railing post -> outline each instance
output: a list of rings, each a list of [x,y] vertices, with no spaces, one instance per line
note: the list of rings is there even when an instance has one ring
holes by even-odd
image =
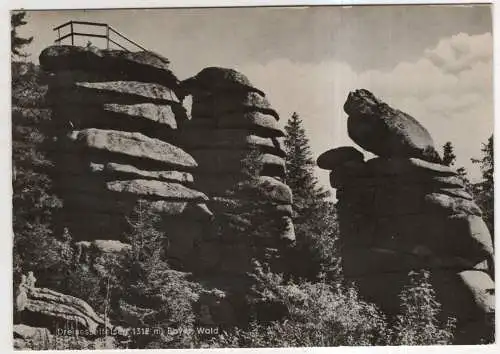
[[[58,33],[58,45],[62,45],[61,44],[60,37],[61,39],[60,33],[60,29],[59,28],[57,29]]]
[[[71,38],[71,44],[74,45],[74,36],[73,32],[74,34],[73,27],[73,21],[70,22]]]
[[[106,34],[107,48],[109,51],[109,36],[110,34],[109,29],[109,25],[106,25]]]

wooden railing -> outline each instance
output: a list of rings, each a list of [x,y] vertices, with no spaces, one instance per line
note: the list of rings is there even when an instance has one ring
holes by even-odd
[[[62,41],[68,38],[71,38],[71,45],[75,45],[75,37],[101,38],[106,40],[106,49],[110,49],[111,45],[114,45],[123,50],[130,52],[130,46],[132,46],[134,51],[143,50],[141,51],[146,51],[146,49],[140,45],[126,37],[107,24],[103,23],[80,21],[69,21],[52,29],[56,31],[58,36],[54,43],[63,44]],[[95,27],[103,29],[103,34],[79,32],[80,31],[75,31],[75,25]],[[61,30],[65,29],[69,26],[69,33],[65,34],[61,36]],[[123,44],[117,42],[118,38],[121,38]],[[125,43],[123,43],[124,39]]]

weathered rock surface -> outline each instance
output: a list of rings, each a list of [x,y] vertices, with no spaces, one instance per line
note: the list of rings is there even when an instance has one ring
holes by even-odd
[[[76,214],[81,214],[91,212],[110,214],[122,217],[131,213],[133,209],[137,204],[137,196],[133,194],[126,195],[123,193],[100,192],[96,193],[82,192],[75,190],[65,195],[65,209]],[[142,201],[147,202],[152,211],[156,212],[163,216],[172,216],[196,220],[210,220],[213,216],[213,214],[204,203],[200,203],[195,201],[150,200],[145,199]],[[143,198],[148,198],[144,195]]]
[[[54,338],[53,336],[47,328],[36,327],[32,327],[22,324],[15,324],[13,327],[13,336],[14,338],[13,342],[15,350],[40,350],[53,348]]]
[[[464,213],[468,215],[473,215],[482,216],[482,212],[478,206],[472,201],[467,199],[459,198],[455,198],[444,194],[432,193],[425,196],[426,201],[428,204],[430,210],[436,210],[437,212],[441,212],[449,214],[457,214]]]
[[[195,130],[191,129],[180,132],[179,137],[180,144],[187,150],[203,149],[204,150],[225,148],[229,150],[255,147],[259,148],[263,151],[271,153],[281,157],[285,157],[285,153],[281,141],[276,138],[266,138],[251,134],[248,130],[240,129],[220,129],[206,130],[197,129]]]
[[[162,122],[156,121],[143,117],[129,115],[110,111],[99,105],[69,105],[55,107],[52,112],[52,120],[57,135],[62,136],[70,130],[82,130],[90,128],[106,130],[117,130],[125,132],[141,132],[142,134],[152,138],[157,138],[163,141],[171,142],[176,133],[176,126],[177,122],[182,120],[182,112],[171,118],[177,120],[168,122],[166,117]]]
[[[123,154],[138,158],[152,160],[160,162],[168,166],[184,169],[192,169],[197,166],[196,161],[191,156],[181,149],[175,146],[157,139],[150,138],[138,133],[133,133],[117,131],[93,129],[93,128],[79,131],[72,131],[67,137],[70,141],[74,143],[75,148],[89,148],[101,150],[118,154]]]
[[[183,89],[189,92],[203,91],[214,92],[224,92],[228,91],[232,92],[239,91],[244,91],[255,92],[264,97],[265,95],[262,91],[253,86],[246,76],[235,70],[226,68],[214,67],[207,67],[198,73],[197,75],[182,82]]]
[[[45,324],[43,327],[53,327],[51,320],[62,324],[67,322],[77,324],[81,329],[86,329],[91,333],[95,334],[98,328],[113,328],[110,324],[105,322],[104,316],[98,314],[84,301],[78,298],[60,293],[46,288],[35,288],[35,280],[32,273],[27,278],[23,276],[16,299],[16,311],[23,313],[23,319],[31,325],[30,320],[32,320],[34,326]],[[35,323],[39,321],[43,323]]]
[[[284,131],[278,124],[275,118],[271,115],[255,111],[251,112],[241,112],[226,114],[216,117],[216,122],[218,127],[224,129],[234,128],[249,129],[253,129],[256,135],[264,137],[280,137],[285,135]]]
[[[179,102],[173,90],[157,84],[132,81],[113,81],[109,82],[77,82],[73,88],[50,88],[46,97],[48,103],[55,106],[65,104],[104,104],[108,103],[123,104],[157,103],[160,104],[174,104]]]
[[[153,82],[162,84],[173,88],[179,86],[179,81],[169,69],[169,60],[155,53],[147,51],[137,52],[129,52],[113,50],[101,50],[95,47],[83,47],[64,45],[56,45],[48,47],[42,51],[39,57],[40,63],[45,70],[59,73],[64,70],[91,72],[96,72],[102,75],[107,75],[119,79],[136,80],[146,82]]]
[[[243,199],[237,199],[230,197],[216,197],[211,197],[210,205],[210,209],[215,213],[224,213],[230,211],[238,215],[241,212],[250,210],[250,208],[255,207],[254,201]],[[274,217],[274,215],[279,216],[287,216],[292,217],[293,213],[292,206],[289,204],[270,203],[265,205],[260,205],[267,214]]]
[[[382,103],[367,91],[360,90],[350,94],[345,106],[346,112],[350,115],[348,125],[350,137],[364,148],[380,156],[364,162],[361,154],[349,146],[323,153],[318,160],[318,166],[331,170],[330,180],[337,193],[343,271],[347,279],[357,284],[361,295],[367,300],[375,303],[388,313],[397,314],[399,310],[399,294],[408,281],[409,271],[430,270],[431,280],[444,316],[452,316],[458,319],[456,343],[478,344],[481,336],[488,337],[492,326],[491,318],[494,311],[494,250],[490,232],[481,217],[481,211],[465,188],[464,180],[454,169],[440,164],[429,133],[411,117]],[[477,324],[477,328],[471,327],[471,323]]]
[[[172,268],[189,271],[200,277],[200,285],[212,289],[221,285],[211,279],[224,280],[221,290],[222,297],[210,303],[214,311],[220,312],[224,302],[235,312],[233,301],[244,303],[245,292],[251,284],[246,273],[252,270],[256,259],[273,259],[273,266],[280,262],[280,247],[293,243],[295,238],[292,220],[291,191],[281,180],[285,174],[284,130],[276,123],[280,116],[271,106],[262,91],[254,87],[245,76],[233,70],[220,68],[207,68],[181,85],[168,68],[168,61],[149,52],[135,53],[64,46],[47,48],[40,56],[41,65],[49,73],[47,102],[51,107],[56,134],[51,152],[57,167],[51,175],[64,203],[62,211],[54,216],[58,225],[69,230],[77,249],[77,259],[90,265],[101,260],[100,256],[112,257],[124,255],[130,248],[126,236],[129,232],[137,203],[158,213],[159,228],[165,236],[165,255]],[[249,220],[241,215],[253,203],[263,207],[262,213],[283,230],[257,242],[230,234],[219,230],[221,214],[243,223]],[[235,194],[227,193],[226,187],[231,188],[245,172],[245,159],[251,150],[258,153],[256,164],[263,167],[254,185]],[[233,323],[235,318],[218,313],[210,317],[213,323]],[[191,118],[180,102],[188,94],[193,95]],[[225,295],[231,296],[231,303],[222,301]]]
[[[450,167],[443,165],[429,162],[415,158],[410,158],[406,159],[402,158],[373,158],[366,162],[370,174],[375,174],[384,176],[393,175],[401,176],[408,175],[415,175],[422,176],[423,174],[444,177],[456,176],[457,174],[456,170]]]
[[[277,120],[280,118],[278,114],[271,106],[268,100],[264,97],[255,92],[246,92],[242,93],[233,93],[221,95],[216,94],[193,99],[192,116],[198,116],[217,117],[226,114],[236,112],[242,112],[255,111],[271,115]]]
[[[171,182],[172,183],[152,180],[137,179],[133,180],[127,180],[106,182],[107,189],[114,192],[127,193],[141,196],[161,198],[167,200],[181,200],[204,201],[208,200],[207,196],[200,192],[186,187],[180,184]]]
[[[344,164],[348,162],[363,162],[364,158],[362,153],[356,149],[352,147],[341,147],[329,150],[323,153],[319,156],[317,160],[317,164],[320,168],[325,169],[333,169]]]
[[[183,82],[186,93],[192,94],[191,120],[182,124],[179,144],[194,157],[199,166],[194,174],[194,187],[212,198],[207,204],[214,213],[214,226],[209,238],[198,243],[191,258],[199,260],[195,267],[211,287],[221,288],[225,294],[230,294],[245,309],[245,292],[251,284],[246,274],[253,269],[255,260],[265,260],[274,270],[283,272],[280,252],[296,240],[291,216],[293,212],[291,205],[292,198],[290,189],[282,181],[285,175],[285,150],[282,136],[286,135],[277,122],[279,116],[261,92],[253,87],[245,77],[234,71],[218,68],[207,68],[194,77]],[[250,210],[269,217],[268,224],[275,231],[272,237],[269,232],[251,236],[259,239],[257,248],[253,244],[257,241],[249,239],[240,231],[252,226],[247,215]],[[234,319],[226,320],[221,318],[233,316],[213,316],[206,316],[211,324],[217,318],[224,323],[233,323]],[[257,166],[256,180],[249,184],[248,167],[252,170]],[[238,310],[238,318],[247,316],[244,310]],[[210,312],[214,306],[208,306]],[[225,280],[219,283],[223,276]]]
[[[132,248],[130,244],[127,244],[117,240],[95,240],[91,241],[79,241],[74,243],[75,252],[74,257],[76,262],[90,265],[94,264],[96,258],[106,255],[123,256],[129,252]]]
[[[111,162],[105,164],[101,164],[90,162],[89,167],[90,172],[101,172],[104,174],[115,177],[130,177],[146,179],[153,179],[162,181],[177,182],[181,184],[192,184],[194,180],[192,174],[188,172],[174,171],[151,171],[141,170],[131,165],[124,165]]]
[[[222,149],[214,150],[191,150],[190,152],[193,156],[199,165],[198,170],[201,173],[208,172],[217,174],[234,173],[238,173],[243,170],[244,165],[243,160],[250,155],[248,150],[239,150],[235,149],[231,150]],[[285,166],[285,162],[283,158],[270,154],[262,154],[256,158],[258,164],[262,166],[261,174],[271,176],[277,176],[284,177]]]
[[[160,105],[151,103],[147,103],[131,105],[122,105],[109,103],[103,106],[104,111],[123,114],[136,118],[141,118],[165,125],[173,129],[177,129],[177,117],[174,106],[168,105]],[[176,112],[180,112],[178,108]]]
[[[435,148],[432,138],[429,133],[419,122],[409,115],[388,105],[375,97],[371,92],[362,89],[350,93],[344,107],[345,112],[349,115],[348,122],[348,132],[350,137],[359,145],[365,149],[381,157],[414,157],[433,162],[439,162],[440,158]]]

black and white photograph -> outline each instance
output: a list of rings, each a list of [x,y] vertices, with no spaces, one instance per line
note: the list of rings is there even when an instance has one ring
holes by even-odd
[[[58,350],[433,346],[493,345],[495,341],[493,4],[438,4],[121,8],[91,9],[10,9],[10,88],[11,165],[10,170],[12,220],[11,235],[11,277],[12,350]]]

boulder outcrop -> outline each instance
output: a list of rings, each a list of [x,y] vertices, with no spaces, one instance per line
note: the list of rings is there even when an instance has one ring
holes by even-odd
[[[146,51],[140,52],[129,52],[113,50],[102,50],[92,46],[84,48],[83,47],[64,45],[46,47],[40,54],[40,64],[48,71],[56,74],[56,78],[61,78],[60,72],[69,71],[72,77],[74,72],[83,72],[87,74],[98,76],[106,81],[115,81],[121,79],[158,83],[167,87],[174,88],[178,88],[179,81],[176,77],[169,69],[169,60],[155,53]]]
[[[52,46],[41,52],[40,64],[47,73],[49,86],[46,99],[52,111],[52,122],[56,129],[52,151],[55,167],[51,173],[56,191],[64,202],[63,210],[54,216],[59,223],[68,229],[75,242],[78,261],[87,262],[101,254],[121,254],[130,247],[125,239],[138,204],[146,206],[160,215],[159,225],[165,236],[166,256],[172,266],[195,274],[209,293],[217,292],[223,295],[225,307],[230,306],[227,299],[243,301],[245,290],[251,285],[246,274],[264,254],[280,259],[280,248],[292,244],[295,238],[291,210],[292,194],[290,188],[283,182],[285,174],[285,151],[282,138],[285,133],[277,123],[279,116],[261,90],[257,88],[242,74],[234,70],[214,67],[204,69],[192,78],[181,83],[170,70],[168,60],[151,52],[129,53],[92,47]],[[229,230],[221,232],[221,219],[241,225],[248,222],[246,214],[255,209],[279,230],[273,239],[258,242],[251,237],[233,238]],[[210,299],[206,304],[218,324],[235,321],[219,314],[221,301]],[[191,117],[182,103],[186,95],[192,95]],[[248,178],[248,156],[253,156],[255,176]],[[234,277],[235,282],[226,282],[227,276]]]
[[[21,315],[24,324],[37,326],[48,327],[55,331],[56,327],[61,328],[65,328],[70,324],[76,329],[87,331],[92,335],[97,335],[97,330],[106,328],[110,330],[114,327],[101,315],[96,313],[89,304],[78,298],[60,293],[46,288],[39,288],[35,287],[36,279],[31,271],[27,276],[23,275],[16,296],[16,307],[15,311]]]
[[[51,105],[54,123],[58,128],[54,150],[55,170],[53,174],[55,186],[64,203],[63,211],[57,217],[67,226],[75,241],[90,241],[104,239],[120,242],[130,226],[126,219],[134,213],[134,208],[141,199],[162,216],[163,224],[168,228],[174,217],[176,230],[182,222],[188,230],[194,222],[201,230],[214,216],[205,204],[208,198],[204,193],[193,188],[193,172],[198,165],[193,157],[177,144],[174,137],[180,126],[188,119],[186,111],[178,97],[180,82],[170,70],[168,60],[152,52],[129,53],[120,51],[98,49],[94,47],[55,46],[44,49],[40,56],[40,64],[48,74],[49,89],[46,101]]]
[[[186,94],[192,94],[191,120],[182,125],[179,145],[191,154],[198,164],[194,174],[194,186],[209,197],[207,204],[214,213],[214,231],[217,237],[199,244],[199,253],[204,265],[200,270],[218,279],[210,282],[211,286],[225,294],[227,298],[244,296],[244,288],[252,285],[245,274],[253,269],[255,260],[265,260],[279,268],[281,250],[294,242],[295,237],[291,215],[292,192],[282,181],[285,175],[285,151],[281,137],[284,133],[277,123],[279,116],[261,90],[257,89],[245,76],[235,70],[220,68],[206,68],[193,77],[186,80],[181,84]],[[239,236],[238,229],[249,229],[248,220],[244,216],[252,212],[264,213],[277,233],[274,239],[253,240]],[[222,276],[235,278],[233,284],[217,285]],[[231,224],[236,230],[226,230]],[[215,305],[207,303],[209,309]],[[234,284],[248,284],[239,287]]]
[[[317,159],[318,165],[322,168],[331,170],[331,184],[337,191],[341,249],[344,275],[358,285],[361,294],[368,300],[374,302],[388,313],[398,314],[398,295],[407,281],[409,272],[424,269],[430,270],[431,280],[442,308],[443,316],[455,317],[458,321],[457,343],[479,343],[481,335],[487,335],[494,315],[493,245],[490,233],[481,217],[482,213],[470,194],[466,191],[458,173],[453,168],[434,162],[438,159],[429,133],[415,120],[402,112],[391,108],[363,89],[350,94],[344,107],[349,116],[349,131],[351,138],[361,146],[381,156],[365,161],[360,152],[351,147],[341,147],[327,151]],[[471,330],[470,322],[480,326],[482,330]]]
[[[382,157],[414,157],[433,162],[440,162],[440,157],[435,149],[433,139],[428,132],[419,122],[409,115],[399,110],[392,108],[387,104],[378,99],[368,90],[361,89],[350,93],[344,105],[345,112],[349,115],[348,122],[348,132],[353,141],[368,151]]]

